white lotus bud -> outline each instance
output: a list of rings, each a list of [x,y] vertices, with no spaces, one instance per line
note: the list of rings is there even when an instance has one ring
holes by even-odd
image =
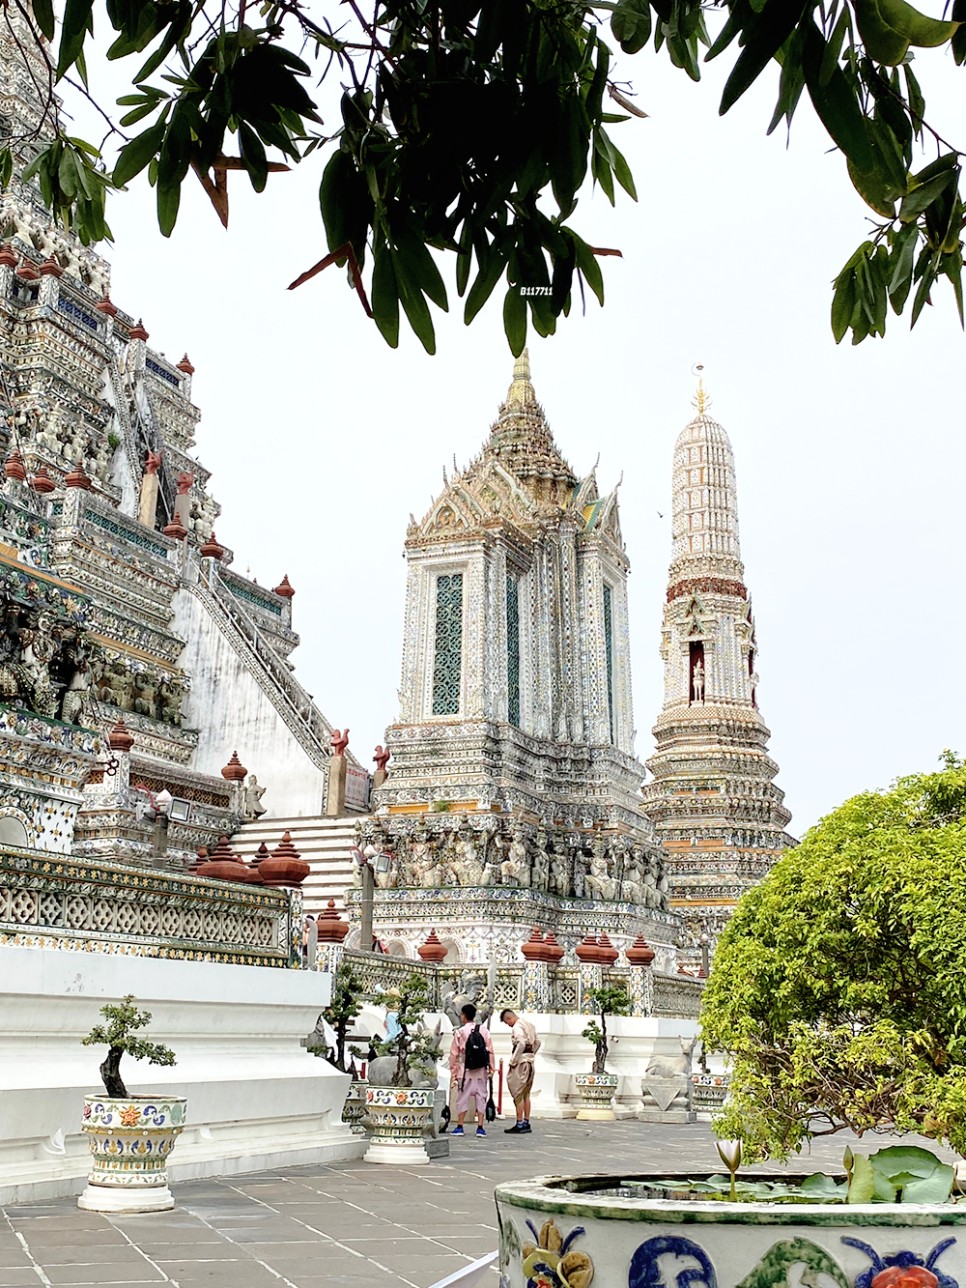
[[[722,1161],[731,1173],[735,1172],[740,1165],[742,1152],[740,1140],[718,1140],[715,1145]]]

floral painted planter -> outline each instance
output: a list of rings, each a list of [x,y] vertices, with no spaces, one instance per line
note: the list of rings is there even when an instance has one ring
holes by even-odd
[[[424,1142],[431,1130],[436,1087],[412,1088],[373,1086],[367,1084],[365,1093],[366,1125],[370,1135],[370,1143],[364,1161],[393,1164],[420,1165],[430,1161]]]
[[[186,1098],[173,1096],[131,1096],[121,1099],[88,1094],[85,1098],[83,1130],[88,1136],[93,1160],[87,1187],[78,1199],[78,1206],[82,1209],[115,1213],[128,1213],[169,1210],[175,1205],[168,1183],[168,1158],[185,1124]]]
[[[363,1080],[352,1080],[343,1109],[341,1117],[342,1122],[348,1125],[355,1134],[365,1134],[364,1120],[366,1112],[366,1102],[365,1097],[368,1084]]]
[[[496,1197],[500,1229],[500,1288],[588,1288],[592,1280],[601,1288],[654,1288],[687,1284],[694,1288],[786,1288],[790,1284],[812,1284],[827,1288],[966,1288],[966,1205],[853,1205],[760,1203],[645,1199],[620,1186],[621,1177],[583,1176],[571,1178],[548,1178],[497,1186]]]
[[[576,1116],[578,1120],[603,1121],[614,1121],[616,1116],[612,1106],[619,1080],[617,1075],[606,1073],[600,1074],[592,1073],[574,1075],[574,1084],[580,1102]]]

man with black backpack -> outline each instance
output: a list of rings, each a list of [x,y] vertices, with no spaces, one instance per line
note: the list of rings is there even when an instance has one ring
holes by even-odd
[[[453,1034],[450,1056],[450,1068],[453,1080],[459,1087],[456,1107],[457,1123],[451,1134],[455,1136],[464,1135],[464,1120],[471,1103],[475,1106],[477,1121],[477,1136],[483,1137],[487,1134],[483,1126],[490,1078],[496,1069],[492,1041],[487,1028],[476,1022],[477,1009],[473,1003],[467,1003],[461,1008],[460,1017],[464,1022]]]

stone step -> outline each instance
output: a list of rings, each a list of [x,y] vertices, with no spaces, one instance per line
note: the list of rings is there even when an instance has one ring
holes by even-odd
[[[285,831],[289,832],[294,846],[312,870],[301,885],[305,912],[317,915],[326,907],[329,899],[333,899],[340,913],[345,910],[344,892],[353,882],[356,864],[349,851],[358,841],[354,818],[344,816],[337,818],[301,816],[297,817],[262,818],[245,823],[231,838],[231,849],[248,860],[253,856],[263,841],[271,852],[276,847]]]

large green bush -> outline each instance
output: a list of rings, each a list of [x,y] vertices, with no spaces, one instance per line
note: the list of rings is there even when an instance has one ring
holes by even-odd
[[[966,764],[946,752],[942,772],[900,779],[888,792],[857,795],[824,819],[779,861],[765,880],[743,897],[718,946],[705,997],[702,1026],[706,1047],[727,1053],[732,1067],[731,1096],[715,1127],[721,1135],[743,1140],[748,1155],[786,1155],[811,1137],[843,1129],[919,1131],[966,1153]]]

